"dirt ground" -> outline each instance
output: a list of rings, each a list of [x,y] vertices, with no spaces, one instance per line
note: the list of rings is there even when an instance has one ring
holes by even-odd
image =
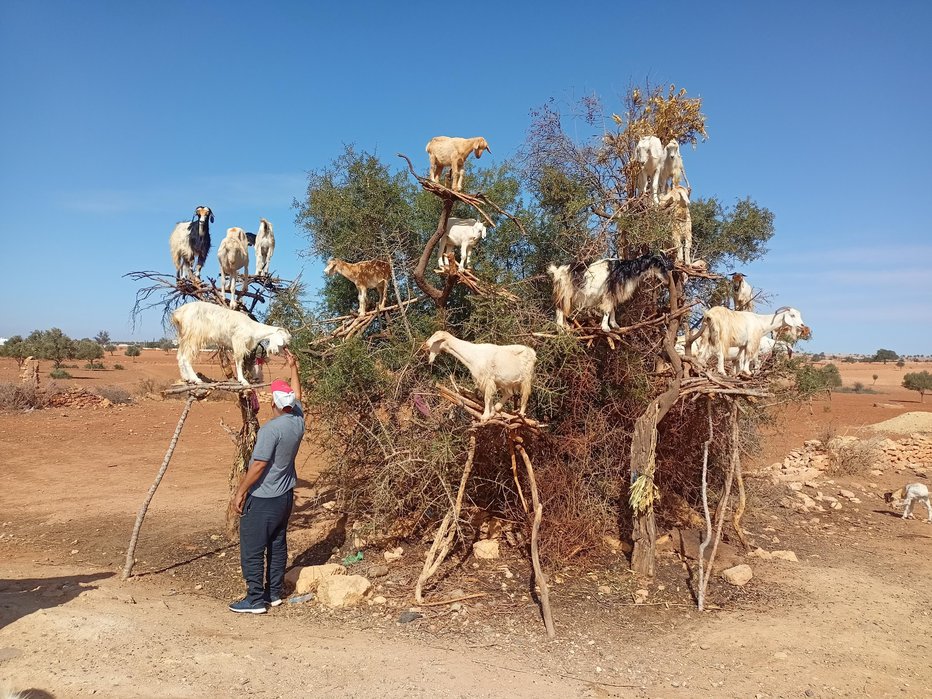
[[[365,559],[350,570],[370,576],[387,603],[331,612],[314,603],[282,605],[264,616],[232,615],[225,605],[242,593],[237,548],[223,530],[231,445],[220,421],[234,426],[240,418],[232,401],[195,403],[169,469],[148,513],[137,553],[136,578],[123,583],[119,576],[135,514],[163,457],[182,405],[138,396],[175,379],[174,354],[147,350],[140,358],[106,357],[127,368],[95,372],[72,368],[69,386],[120,386],[136,396],[129,406],[0,413],[4,477],[0,497],[0,680],[19,690],[31,688],[37,697],[369,697],[920,697],[932,691],[932,615],[929,581],[932,570],[932,527],[921,519],[903,521],[880,498],[881,491],[904,485],[905,474],[858,475],[830,480],[827,486],[862,492],[861,503],[809,519],[778,507],[765,482],[749,482],[754,507],[746,522],[753,542],[766,548],[795,550],[800,562],[748,560],[755,577],[742,589],[712,579],[712,609],[700,615],[690,601],[686,565],[671,551],[662,552],[655,580],[635,580],[621,555],[607,553],[598,564],[550,571],[557,638],[548,641],[530,596],[528,564],[511,548],[496,562],[463,561],[439,581],[431,600],[483,591],[457,609],[448,604],[420,607],[422,618],[402,625],[397,617],[412,606],[411,592],[420,561],[414,544],[386,575],[373,575],[382,549],[364,546]],[[826,433],[864,435],[872,424],[912,411],[932,410],[899,385],[904,372],[929,367],[839,363],[846,386],[860,380],[877,394],[840,393],[801,408],[778,410],[751,468],[780,460],[786,452]],[[290,537],[292,558],[299,563],[322,563],[346,537],[339,519],[321,508],[313,484],[323,459],[310,439],[299,456],[299,485]],[[15,362],[0,359],[0,382],[18,380]],[[284,365],[272,363],[271,378],[284,377]],[[648,590],[647,603],[635,604],[636,589]],[[722,556],[744,557],[727,546]]]

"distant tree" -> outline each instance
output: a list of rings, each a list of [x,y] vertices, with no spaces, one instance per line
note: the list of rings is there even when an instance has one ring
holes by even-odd
[[[55,368],[59,368],[65,359],[71,359],[75,358],[76,347],[75,342],[58,328],[54,328],[44,331],[33,331],[29,336],[26,341],[32,351],[33,355],[40,358],[52,360]]]
[[[102,330],[94,337],[94,341],[103,346],[109,345],[112,342],[108,331]]]
[[[904,359],[900,358],[897,362],[896,364],[897,368],[902,370],[905,367],[906,363]]]
[[[129,345],[125,351],[126,356],[134,358],[134,362],[136,357],[140,356],[141,350],[138,345],[132,344],[134,345]]]
[[[158,344],[158,348],[166,352],[170,352],[174,348],[174,344],[172,340],[167,337],[163,337]]]
[[[113,356],[114,355],[117,348],[115,344],[111,343],[106,345],[104,349],[108,352]]]
[[[873,382],[872,381],[872,386],[876,384],[876,382],[879,377],[877,374],[873,374],[872,376]]]
[[[869,361],[881,361],[884,365],[889,361],[893,361],[898,359],[897,353],[888,349],[878,349],[874,356]]]
[[[798,370],[796,375],[797,389],[804,394],[811,394],[840,387],[842,383],[841,375],[836,365],[830,363],[820,367],[809,364],[804,364]]]
[[[75,348],[74,355],[74,359],[85,360],[94,360],[102,358],[104,354],[103,347],[95,340],[85,338],[74,343]]]
[[[924,402],[924,396],[926,392],[932,392],[932,374],[926,370],[921,372],[913,372],[905,374],[901,385],[909,390],[919,391],[920,395],[920,403]]]
[[[0,347],[0,356],[15,358],[17,362],[21,367],[26,357],[31,355],[32,351],[24,338],[19,335],[15,335],[8,339],[6,343]]]

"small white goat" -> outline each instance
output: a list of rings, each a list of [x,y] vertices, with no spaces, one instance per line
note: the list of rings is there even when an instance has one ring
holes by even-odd
[[[446,268],[448,263],[446,256],[447,252],[452,252],[456,247],[460,247],[460,259],[458,265],[460,272],[469,267],[472,249],[479,240],[486,237],[486,227],[482,222],[472,218],[461,218],[449,217],[447,225],[447,232],[441,240],[439,246],[440,250],[439,263],[441,269]]]
[[[911,511],[915,502],[919,501],[924,503],[928,512],[928,522],[932,522],[932,504],[930,500],[929,490],[927,486],[921,483],[914,483],[905,486],[896,491],[884,493],[884,498],[887,503],[892,503],[895,501],[904,501],[904,510],[902,518],[907,519],[911,517]]]
[[[546,271],[553,279],[553,294],[556,307],[556,322],[562,328],[566,328],[566,319],[574,309],[600,309],[603,314],[601,326],[604,333],[618,327],[615,316],[616,307],[632,297],[642,279],[652,277],[666,281],[672,266],[669,260],[662,254],[649,254],[630,260],[607,259],[597,261],[589,265],[579,262],[558,266],[551,264]]]
[[[753,289],[746,279],[745,275],[736,272],[732,277],[732,294],[735,311],[749,311],[753,312],[754,308],[753,297]]]
[[[672,139],[664,148],[664,154],[660,177],[660,188],[662,193],[668,192],[671,188],[679,186],[681,180],[685,180],[687,188],[689,185],[688,180],[685,176],[682,159],[678,142]]]
[[[227,234],[218,247],[217,253],[220,270],[220,285],[221,295],[227,291],[226,278],[229,277],[230,307],[236,308],[236,280],[238,271],[243,270],[243,276],[248,275],[248,265],[249,261],[247,235],[244,229],[237,227],[232,227],[227,230]]]
[[[170,235],[170,250],[176,270],[176,278],[180,279],[184,276],[200,278],[200,274],[207,257],[211,244],[209,230],[209,224],[214,222],[214,215],[209,207],[200,206],[195,209],[194,215],[190,222],[178,222]]]
[[[266,219],[260,218],[258,233],[256,234],[254,243],[256,254],[255,276],[269,276],[269,264],[275,248],[275,241],[272,224]]]
[[[800,312],[794,308],[785,307],[766,315],[742,311],[734,311],[722,306],[717,306],[706,310],[704,319],[703,340],[707,343],[709,355],[717,357],[717,369],[719,374],[725,375],[725,359],[731,348],[737,348],[736,365],[736,372],[740,374],[750,374],[750,364],[757,361],[762,339],[767,334],[785,327],[797,329],[804,325]]]
[[[661,171],[664,158],[664,148],[659,138],[655,136],[645,136],[638,141],[635,151],[635,157],[640,166],[638,177],[638,194],[644,194],[647,190],[649,182],[654,203],[658,202]]]
[[[786,352],[792,359],[793,346],[782,340],[776,340],[766,334],[760,341],[758,358],[750,361],[750,369],[755,372],[776,352],[781,351]],[[700,335],[692,344],[692,356],[696,358],[701,366],[705,366],[709,357],[709,348],[704,339],[706,335]],[[676,342],[675,349],[680,356],[685,356],[685,337],[678,334]],[[737,347],[729,347],[726,360],[733,365],[738,358],[739,351]]]
[[[466,138],[439,136],[431,139],[426,146],[430,162],[430,179],[435,182],[439,182],[445,168],[449,167],[451,171],[451,189],[461,192],[463,182],[465,162],[471,152],[475,154],[476,159],[480,158],[484,151],[491,152],[486,139],[482,137]]]
[[[671,188],[668,192],[661,196],[659,202],[662,206],[671,210],[673,219],[672,235],[673,243],[676,248],[676,260],[686,265],[691,265],[692,229],[690,209],[689,193],[687,189],[678,185]]]
[[[179,343],[177,353],[178,363],[182,380],[198,384],[203,383],[197,375],[192,364],[200,350],[211,344],[232,350],[237,380],[246,387],[251,384],[244,376],[243,366],[244,360],[262,342],[267,342],[266,353],[276,354],[291,341],[290,333],[284,328],[262,324],[251,319],[243,313],[219,305],[195,300],[180,307],[171,315],[171,321],[177,331]]]
[[[359,315],[366,314],[366,298],[367,290],[371,288],[378,289],[380,294],[379,311],[385,307],[387,296],[388,282],[391,277],[391,269],[389,263],[383,260],[369,260],[356,263],[351,263],[335,258],[331,258],[323,272],[327,275],[338,273],[354,283],[358,290]]]
[[[502,408],[505,401],[516,395],[520,396],[519,415],[524,415],[532,387],[537,353],[531,348],[524,345],[514,345],[476,344],[461,340],[446,331],[437,331],[424,343],[424,348],[429,351],[429,363],[433,363],[438,354],[445,352],[453,356],[466,366],[484,397],[484,410],[480,421],[486,421]],[[493,405],[493,400],[497,390],[501,395],[501,401]]]

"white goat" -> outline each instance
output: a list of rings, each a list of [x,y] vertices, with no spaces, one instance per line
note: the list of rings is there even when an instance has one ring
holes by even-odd
[[[791,359],[793,351],[792,345],[782,340],[776,340],[766,334],[760,341],[759,352],[757,359],[750,362],[751,371],[757,371],[775,352],[780,351],[786,352]],[[701,366],[705,366],[709,357],[709,348],[705,340],[704,334],[696,338],[692,346],[692,356],[696,358]],[[677,335],[675,349],[679,355],[685,357],[685,336]],[[726,360],[733,365],[737,360],[739,351],[737,347],[729,347]]]
[[[209,207],[200,206],[195,209],[194,215],[190,222],[178,222],[170,235],[170,249],[173,261],[176,268],[176,278],[180,279],[184,276],[200,278],[200,273],[206,260],[211,244],[209,230],[209,224],[214,222],[214,215]]]
[[[264,218],[260,218],[259,228],[254,243],[256,254],[255,276],[269,276],[269,264],[275,248],[275,241],[272,224]]]
[[[751,361],[757,362],[762,338],[769,333],[785,327],[797,329],[804,325],[800,312],[795,309],[787,307],[779,309],[772,314],[763,315],[744,311],[734,311],[722,306],[716,306],[705,311],[703,335],[710,355],[717,357],[717,369],[719,374],[725,375],[724,361],[731,347],[737,348],[736,371],[740,374],[749,374]]]
[[[556,322],[562,328],[566,328],[566,319],[574,309],[600,309],[603,314],[601,326],[605,333],[618,326],[615,316],[615,308],[632,297],[642,279],[652,276],[666,282],[672,266],[667,258],[660,254],[649,254],[630,260],[606,259],[588,265],[580,262],[558,266],[551,264],[546,271],[553,279],[553,292],[556,309]]]
[[[502,408],[505,401],[516,395],[520,396],[519,414],[524,415],[532,387],[537,353],[531,348],[524,345],[514,345],[476,344],[461,340],[446,331],[436,331],[425,343],[424,348],[429,351],[429,363],[433,363],[439,353],[447,352],[464,364],[470,372],[484,398],[484,410],[480,421],[486,421]],[[493,405],[493,400],[497,390],[501,395],[501,401]]]
[[[904,510],[902,518],[907,519],[911,517],[911,511],[915,501],[919,501],[924,503],[928,512],[928,522],[932,522],[932,504],[930,500],[929,490],[927,486],[921,483],[914,483],[905,486],[896,491],[885,493],[884,497],[887,503],[892,503],[895,501],[904,501]]]
[[[689,184],[683,166],[683,162],[678,142],[672,139],[664,148],[664,153],[660,176],[660,189],[662,193],[669,192],[671,188],[679,186],[681,180],[685,180],[688,189]]]
[[[753,294],[753,289],[746,279],[745,275],[736,272],[732,277],[732,294],[735,311],[754,311]]]
[[[640,195],[646,193],[649,182],[654,203],[658,202],[660,179],[664,156],[664,150],[660,139],[655,136],[645,136],[638,141],[635,151],[635,157],[640,166],[638,177],[638,191]]]
[[[671,210],[673,219],[672,235],[673,243],[676,248],[676,260],[686,265],[691,265],[692,229],[690,209],[689,193],[687,189],[678,185],[671,188],[668,192],[661,196],[659,202],[662,206]]]
[[[180,307],[171,315],[171,321],[178,333],[178,346],[177,355],[181,378],[186,381],[198,384],[202,383],[191,364],[201,349],[211,344],[232,350],[237,380],[245,386],[251,385],[244,375],[243,366],[244,360],[261,342],[267,342],[266,353],[276,354],[291,341],[290,333],[284,328],[262,324],[251,319],[243,313],[219,305],[195,300]]]
[[[243,276],[248,275],[248,265],[249,261],[247,235],[244,229],[237,227],[230,227],[226,235],[219,245],[217,254],[220,268],[220,290],[223,295],[226,290],[226,277],[229,277],[230,307],[236,308],[236,280],[238,271],[243,269]]]
[[[426,146],[426,151],[429,155],[430,165],[430,179],[435,182],[439,182],[445,168],[449,167],[451,171],[451,189],[461,192],[463,182],[465,162],[471,152],[475,154],[476,159],[480,158],[484,151],[491,152],[486,139],[482,137],[466,138],[439,136],[431,139]]]
[[[331,258],[323,272],[327,275],[338,273],[354,283],[358,290],[359,315],[366,314],[366,297],[368,289],[374,288],[380,291],[379,311],[385,307],[387,297],[388,283],[391,276],[391,269],[389,263],[383,260],[369,260],[356,263],[351,263],[335,258]]]
[[[441,269],[446,268],[448,263],[446,257],[447,252],[452,252],[456,247],[460,247],[460,259],[458,265],[460,271],[468,268],[471,256],[471,251],[478,241],[486,237],[486,227],[482,222],[472,218],[461,218],[449,217],[447,225],[447,232],[441,240],[439,245],[440,249],[439,262]]]

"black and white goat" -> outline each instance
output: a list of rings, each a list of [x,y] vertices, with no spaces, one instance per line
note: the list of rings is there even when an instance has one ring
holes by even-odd
[[[176,268],[176,278],[180,279],[184,276],[192,277],[192,273],[198,280],[211,246],[209,224],[214,222],[214,215],[210,208],[205,206],[200,206],[195,209],[194,215],[190,222],[178,222],[170,235],[170,248],[173,261]]]
[[[566,319],[574,310],[599,309],[603,315],[601,326],[603,331],[609,332],[611,328],[619,327],[615,318],[615,308],[630,299],[643,279],[653,277],[666,282],[672,269],[672,262],[664,254],[648,254],[631,260],[605,259],[589,264],[578,262],[559,266],[549,265],[547,272],[553,279],[553,295],[556,308],[556,322],[561,328],[566,328]]]

